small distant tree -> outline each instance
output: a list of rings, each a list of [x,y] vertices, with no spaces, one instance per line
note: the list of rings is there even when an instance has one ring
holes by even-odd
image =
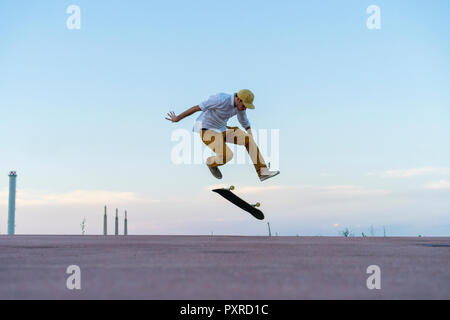
[[[349,237],[353,236],[353,235],[349,229],[347,228],[345,228],[342,232],[341,230],[341,234],[345,237]]]
[[[87,228],[86,219],[84,218],[80,226],[81,226],[82,234],[83,235],[85,235],[86,229]]]

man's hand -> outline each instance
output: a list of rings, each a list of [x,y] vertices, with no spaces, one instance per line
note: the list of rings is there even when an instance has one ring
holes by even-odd
[[[176,116],[176,115],[173,111],[167,114],[169,116],[164,119],[166,119],[172,122],[174,122],[174,123],[179,121],[180,120],[178,116]]]
[[[197,105],[185,111],[179,115],[178,116],[172,111],[166,115],[168,115],[168,117],[164,118],[172,122],[178,122],[188,116],[196,112],[201,111],[201,108]]]

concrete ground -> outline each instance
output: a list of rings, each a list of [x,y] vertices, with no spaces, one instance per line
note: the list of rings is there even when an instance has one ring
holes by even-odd
[[[252,299],[450,299],[450,238],[390,238],[298,237],[238,237],[216,236],[0,236],[0,299],[233,299],[237,300]],[[81,271],[81,290],[67,290],[66,281],[71,276],[65,272],[70,265],[78,265]],[[366,282],[368,278],[367,268],[372,265],[380,266],[381,289],[368,290]]]

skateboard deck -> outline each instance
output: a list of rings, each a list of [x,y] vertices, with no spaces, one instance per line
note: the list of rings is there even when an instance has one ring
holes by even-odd
[[[235,205],[244,210],[248,212],[257,219],[259,220],[263,220],[264,219],[264,215],[261,210],[260,210],[255,207],[259,206],[259,203],[255,204],[257,205],[252,205],[248,203],[239,197],[235,195],[232,191],[234,188],[233,185],[230,189],[224,188],[216,189],[212,190],[212,191],[217,193]]]

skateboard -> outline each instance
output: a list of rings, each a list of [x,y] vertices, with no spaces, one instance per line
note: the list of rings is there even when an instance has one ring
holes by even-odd
[[[229,187],[231,188],[225,188],[215,189],[211,191],[218,193],[219,194],[226,199],[240,208],[248,212],[257,219],[259,220],[263,220],[264,219],[264,215],[261,210],[260,210],[256,208],[261,206],[259,202],[253,205],[250,204],[243,200],[232,192],[233,189],[234,191],[234,186]]]

